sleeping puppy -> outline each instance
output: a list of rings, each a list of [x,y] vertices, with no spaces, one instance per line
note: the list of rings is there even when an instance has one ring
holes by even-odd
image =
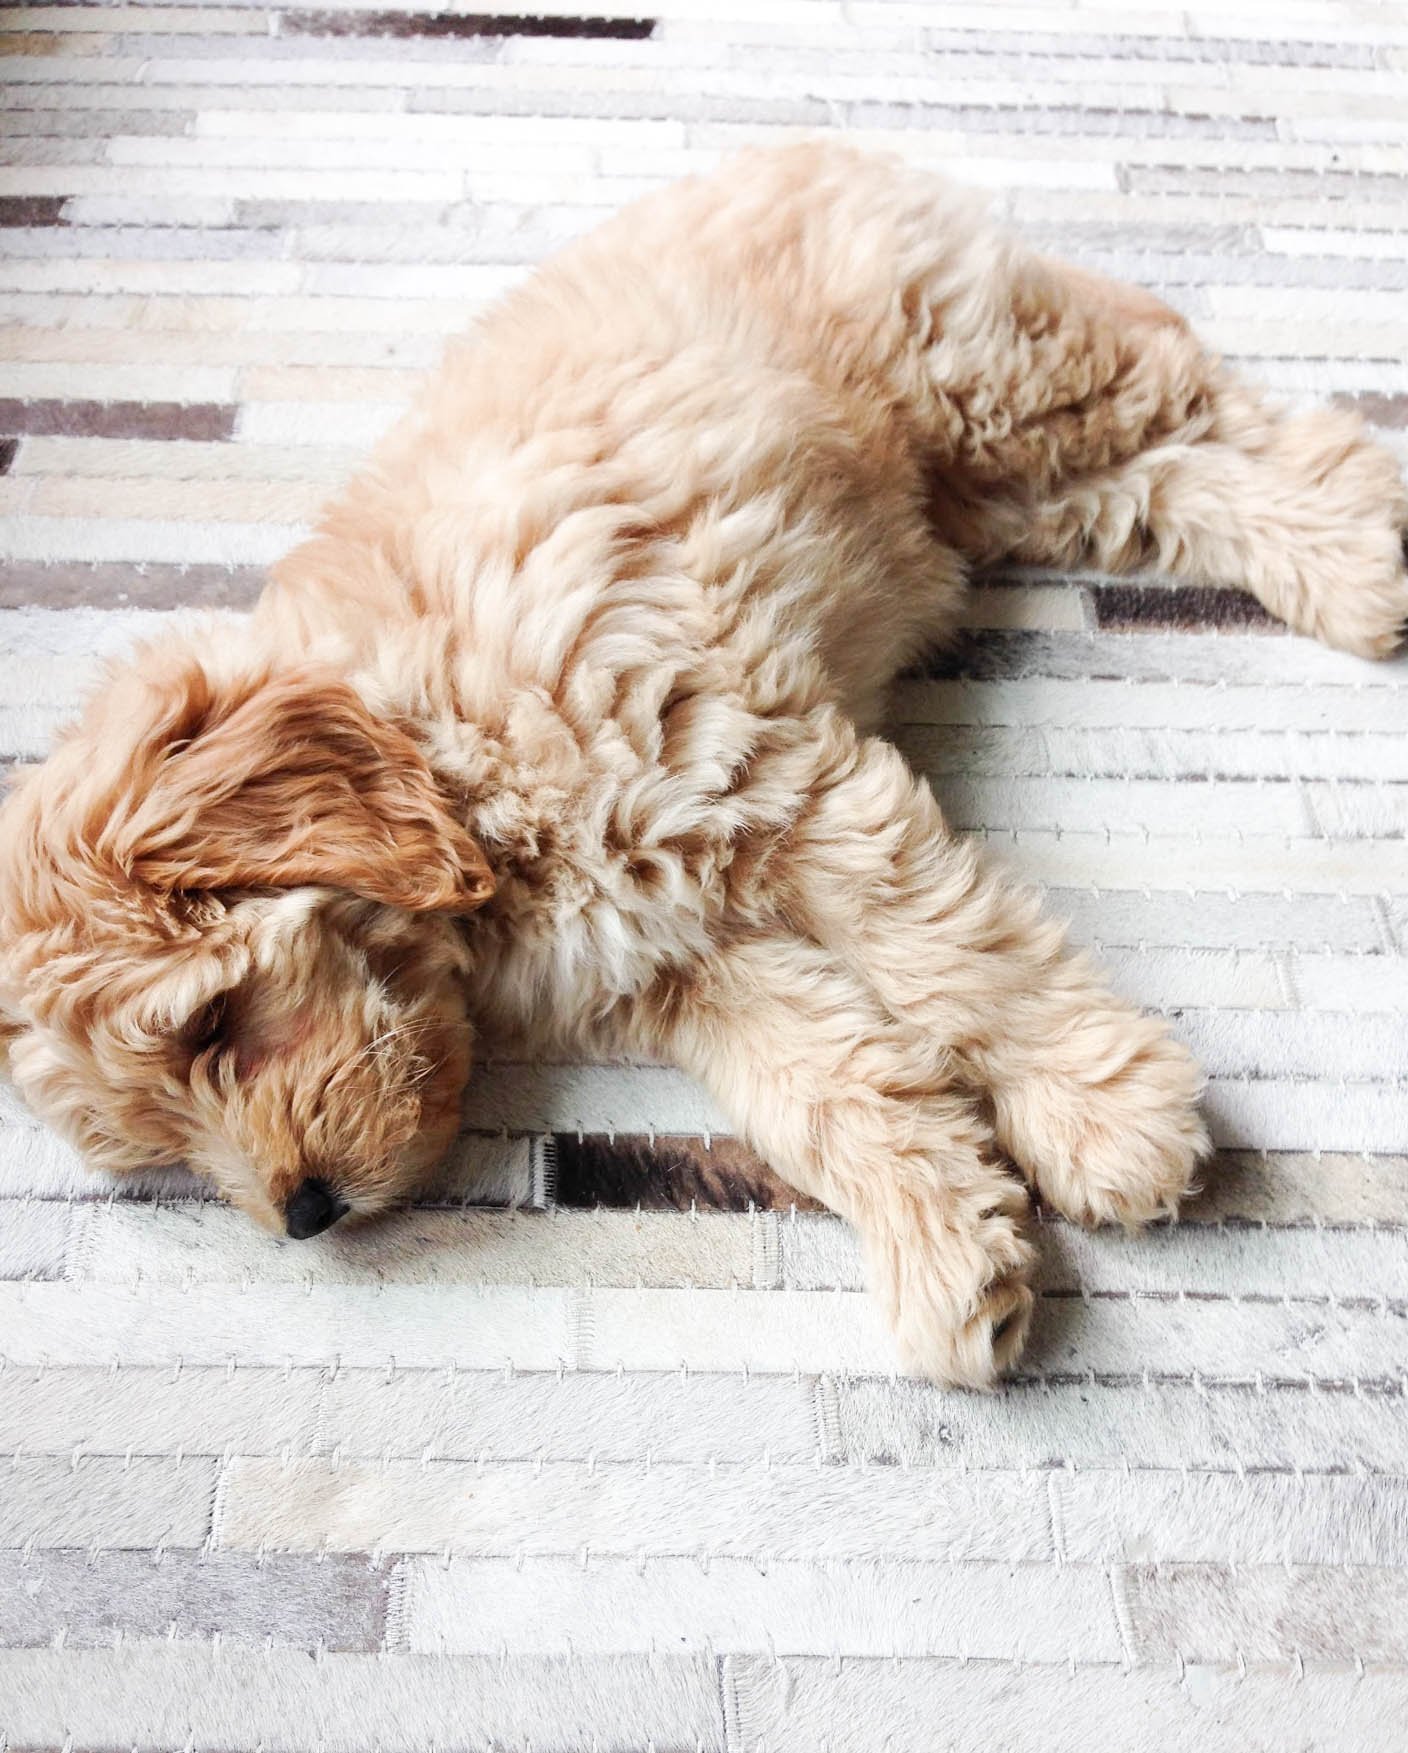
[[[299,1237],[384,1210],[413,1190],[453,1137],[476,1034],[510,1034],[538,1051],[663,1057],[695,1076],[778,1172],[855,1223],[908,1364],[940,1382],[984,1385],[1020,1351],[1032,1305],[1026,1183],[1074,1220],[1139,1224],[1174,1209],[1206,1147],[1196,1066],[1162,1026],[1117,1000],[1031,899],[985,866],[876,729],[892,677],[955,627],[970,566],[996,560],[1136,569],[1245,587],[1291,625],[1365,657],[1389,652],[1408,608],[1402,541],[1408,506],[1395,464],[1348,415],[1278,413],[1207,355],[1177,316],[1147,295],[1031,255],[943,181],[831,144],[757,153],[639,204],[555,260],[484,318],[310,539],[280,564],[255,613],[156,640],[114,672],[46,764],[19,780],[0,823],[0,1031],[22,1096],[103,1169],[183,1159],[265,1226]]]

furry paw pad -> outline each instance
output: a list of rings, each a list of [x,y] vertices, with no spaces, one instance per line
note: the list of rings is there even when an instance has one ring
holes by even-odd
[[[1372,660],[1390,656],[1401,643],[1408,618],[1408,499],[1397,459],[1354,424],[1346,429],[1342,415],[1323,411],[1294,423],[1291,429],[1305,436],[1303,465],[1310,477],[1299,501],[1300,528],[1286,550],[1294,564],[1293,580],[1285,596],[1286,620],[1332,646]]]
[[[899,1343],[909,1366],[916,1373],[942,1385],[988,1390],[1016,1361],[1024,1347],[1034,1305],[1034,1294],[1023,1271],[1012,1271],[991,1279],[979,1297],[975,1311],[949,1324],[926,1319],[921,1330],[914,1320],[902,1321],[898,1330]]]
[[[907,1366],[917,1374],[944,1385],[986,1389],[1017,1360],[1025,1342],[1035,1299],[1027,1279],[1035,1254],[1016,1224],[1028,1205],[1023,1191],[1013,1182],[996,1204],[983,1211],[967,1232],[912,1236],[894,1263],[894,1275],[885,1289],[900,1351]]]
[[[1109,1021],[1111,1053],[1099,1078],[1049,1074],[1024,1086],[1017,1102],[1007,1099],[1009,1146],[1049,1207],[1082,1225],[1118,1224],[1131,1229],[1175,1213],[1210,1145],[1198,1106],[1203,1078],[1192,1056],[1158,1022],[1112,1011]]]

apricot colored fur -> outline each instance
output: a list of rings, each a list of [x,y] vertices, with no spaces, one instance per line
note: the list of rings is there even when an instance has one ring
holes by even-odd
[[[254,615],[162,638],[113,675],[46,764],[19,781],[0,828],[0,1013],[13,1080],[33,1106],[106,1168],[184,1158],[267,1225],[306,1175],[323,1177],[362,1216],[407,1195],[452,1137],[476,1031],[542,1050],[660,1056],[692,1072],[778,1171],[855,1222],[908,1364],[939,1381],[985,1384],[1018,1354],[1031,1311],[1025,1181],[1074,1219],[1135,1224],[1174,1210],[1206,1148],[1196,1066],[1164,1028],[1118,1001],[1036,905],[948,831],[932,794],[876,734],[892,676],[955,626],[970,564],[1004,555],[1245,585],[1290,624],[1366,657],[1389,651],[1408,607],[1401,543],[1408,507],[1395,465],[1346,414],[1281,414],[1225,371],[1155,298],[1031,255],[945,182],[832,144],[755,154],[639,204],[552,262],[481,322],[307,543],[283,561]]]

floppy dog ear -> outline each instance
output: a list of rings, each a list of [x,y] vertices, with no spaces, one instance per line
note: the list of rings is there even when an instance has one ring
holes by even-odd
[[[197,669],[183,700],[158,733],[144,785],[135,775],[107,847],[126,872],[161,891],[326,885],[408,910],[470,913],[489,899],[496,885],[481,848],[452,816],[419,749],[402,730],[375,717],[349,683],[329,672],[275,673],[236,690],[223,690]]]

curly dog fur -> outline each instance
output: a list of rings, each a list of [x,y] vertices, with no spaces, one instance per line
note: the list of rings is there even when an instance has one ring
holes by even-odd
[[[1396,466],[1346,414],[1278,412],[1209,357],[1177,316],[1147,295],[1031,255],[945,182],[830,144],[754,154],[636,206],[550,264],[485,318],[307,542],[283,561],[253,616],[162,638],[113,675],[46,764],[21,779],[4,811],[0,875],[0,1020],[14,1082],[32,1105],[107,1169],[183,1158],[261,1222],[302,1234],[403,1198],[452,1137],[476,1031],[552,1049],[665,1057],[696,1076],[778,1171],[855,1222],[908,1363],[939,1381],[985,1384],[1019,1352],[1031,1310],[1024,1179],[1080,1221],[1138,1223],[1174,1209],[1205,1149],[1196,1066],[1163,1027],[1119,1002],[1036,906],[950,833],[929,790],[876,735],[891,677],[954,627],[969,566],[1000,557],[1162,572],[1247,587],[1292,626],[1367,657],[1389,652],[1408,607],[1401,539],[1408,508]]]

